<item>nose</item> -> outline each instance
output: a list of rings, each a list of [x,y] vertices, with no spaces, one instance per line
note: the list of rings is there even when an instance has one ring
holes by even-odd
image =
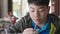
[[[39,11],[37,10],[35,10],[35,16],[38,17],[39,15]]]

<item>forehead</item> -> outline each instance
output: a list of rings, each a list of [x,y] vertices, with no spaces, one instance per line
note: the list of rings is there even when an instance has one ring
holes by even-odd
[[[33,8],[36,7],[37,8],[46,7],[48,6],[42,5],[41,5],[29,4],[29,7]]]

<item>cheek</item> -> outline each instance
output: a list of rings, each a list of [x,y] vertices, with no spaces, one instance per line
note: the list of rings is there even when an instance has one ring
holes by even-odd
[[[46,11],[44,15],[47,16],[49,14],[48,10],[47,13]]]
[[[46,12],[42,12],[41,14],[40,12],[40,17],[42,18],[46,17],[47,13]]]
[[[40,13],[40,18],[44,18],[45,13],[44,15],[44,13]]]
[[[32,13],[30,13],[30,17],[33,18],[34,16],[34,14]]]
[[[35,15],[32,13],[30,13],[30,15],[31,19],[35,19]]]

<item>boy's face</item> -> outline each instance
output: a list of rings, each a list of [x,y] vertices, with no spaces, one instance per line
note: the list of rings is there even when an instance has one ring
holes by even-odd
[[[42,21],[46,18],[48,13],[49,13],[49,8],[47,6],[39,5],[29,4],[29,10],[30,16],[33,21],[38,22]]]

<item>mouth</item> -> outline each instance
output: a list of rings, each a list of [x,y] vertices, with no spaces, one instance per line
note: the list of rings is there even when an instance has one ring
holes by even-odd
[[[42,19],[37,19],[37,21],[40,21]]]

